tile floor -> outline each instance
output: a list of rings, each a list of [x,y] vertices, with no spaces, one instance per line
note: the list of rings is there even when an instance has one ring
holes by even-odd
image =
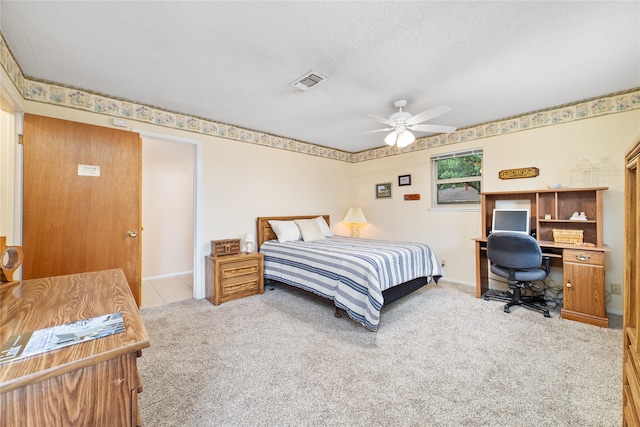
[[[175,276],[147,279],[143,279],[142,284],[142,304],[141,308],[146,308],[158,306],[187,299],[193,298],[193,274],[189,273]]]

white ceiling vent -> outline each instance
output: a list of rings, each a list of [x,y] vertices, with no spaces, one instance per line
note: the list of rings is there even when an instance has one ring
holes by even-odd
[[[310,71],[301,77],[290,83],[292,86],[297,88],[301,90],[307,90],[313,87],[319,83],[327,79],[326,77],[316,72]]]

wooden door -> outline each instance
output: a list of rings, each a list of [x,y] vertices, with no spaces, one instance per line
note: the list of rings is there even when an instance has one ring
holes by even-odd
[[[29,279],[117,268],[123,269],[137,304],[141,304],[141,141],[138,134],[126,131],[27,114],[24,119],[24,203],[23,248],[24,253],[23,278]]]

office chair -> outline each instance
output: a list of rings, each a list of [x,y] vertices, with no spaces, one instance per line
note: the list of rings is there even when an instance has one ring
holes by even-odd
[[[523,295],[523,291],[536,287],[533,282],[543,280],[550,272],[549,257],[543,257],[541,249],[536,239],[523,233],[503,232],[497,232],[489,235],[487,242],[487,255],[491,263],[491,272],[508,280],[508,285],[512,292],[505,292],[500,294],[487,292],[484,296],[484,300],[493,300],[506,301],[507,303],[504,307],[504,312],[509,313],[512,306],[519,305],[543,313],[545,317],[550,317],[549,310],[545,307],[546,303],[542,295]]]

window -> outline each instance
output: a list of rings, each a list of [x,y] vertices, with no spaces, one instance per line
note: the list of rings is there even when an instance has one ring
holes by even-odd
[[[480,196],[482,177],[482,148],[464,151],[444,154],[431,157],[433,176],[432,207],[452,207],[456,205],[475,204],[480,204],[481,200]]]

